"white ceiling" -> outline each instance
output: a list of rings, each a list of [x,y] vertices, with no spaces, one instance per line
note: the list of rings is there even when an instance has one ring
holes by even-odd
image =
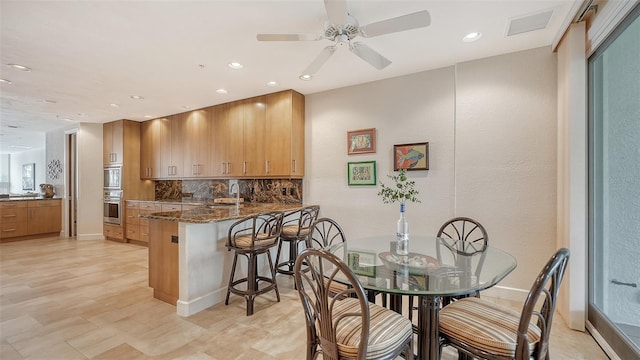
[[[123,118],[144,121],[147,114],[156,117],[188,111],[185,107],[198,108],[291,88],[306,95],[318,92],[428,70],[484,57],[554,44],[562,30],[575,15],[582,1],[505,0],[499,1],[469,0],[423,1],[348,1],[348,11],[362,25],[427,9],[432,17],[429,27],[360,40],[394,62],[384,70],[377,70],[345,49],[339,49],[310,81],[302,81],[297,78],[326,45],[330,45],[329,40],[302,42],[257,42],[256,33],[321,33],[326,16],[323,0],[273,1],[9,1],[1,0],[0,5],[1,41],[0,77],[13,83],[1,83],[0,132],[0,152],[22,151],[10,145],[42,147],[43,132],[71,124],[65,118],[78,122],[102,123]],[[509,20],[550,10],[554,11],[547,28],[509,37],[505,36]],[[462,42],[462,36],[473,31],[482,32],[481,40],[469,43]],[[25,72],[8,67],[11,63],[29,66],[33,71]],[[227,65],[231,60],[245,64],[242,70],[232,70]],[[227,89],[229,94],[221,95],[214,91],[219,88]],[[274,88],[266,85],[271,79],[280,85]],[[131,95],[142,95],[145,100],[132,100]]]

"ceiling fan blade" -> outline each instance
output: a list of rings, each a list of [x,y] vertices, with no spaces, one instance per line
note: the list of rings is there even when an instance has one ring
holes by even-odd
[[[422,11],[393,18],[373,23],[360,27],[362,37],[373,37],[391,33],[409,30],[429,26],[431,20],[428,10]]]
[[[323,65],[331,56],[336,50],[336,46],[326,46],[321,52],[315,59],[303,72],[304,75],[314,75]]]
[[[329,23],[336,25],[343,25],[347,23],[347,11],[346,0],[324,0],[325,7],[328,17]]]
[[[374,67],[379,70],[383,69],[387,66],[391,64],[391,61],[386,58],[371,48],[364,44],[360,42],[353,42],[350,47],[350,51]]]
[[[314,41],[322,39],[320,36],[313,34],[257,34],[257,41]]]

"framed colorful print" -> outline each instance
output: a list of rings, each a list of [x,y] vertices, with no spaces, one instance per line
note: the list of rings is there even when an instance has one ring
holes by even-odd
[[[376,185],[376,161],[366,161],[364,162],[348,162],[348,185]]]
[[[394,145],[394,172],[403,169],[408,171],[415,170],[428,170],[429,166],[428,155],[429,145],[428,141],[423,143],[404,144],[398,145]]]
[[[348,155],[367,153],[376,153],[376,128],[371,128],[369,129],[365,129],[347,132],[347,137]]]

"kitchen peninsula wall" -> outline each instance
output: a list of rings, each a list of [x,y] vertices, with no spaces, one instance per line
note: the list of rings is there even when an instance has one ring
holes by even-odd
[[[155,182],[155,199],[163,201],[180,201],[211,202],[216,198],[235,196],[230,194],[229,189],[231,181],[224,179],[206,179],[197,180],[159,180]],[[251,202],[296,203],[301,203],[303,190],[301,179],[239,179],[237,181],[240,191],[240,197],[244,198],[244,201]]]

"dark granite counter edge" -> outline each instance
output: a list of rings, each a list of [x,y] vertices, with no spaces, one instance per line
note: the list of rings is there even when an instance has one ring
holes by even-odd
[[[14,197],[0,198],[0,202],[17,201],[26,201],[45,200],[61,200],[64,198],[60,197],[47,198],[40,196],[28,196],[23,197]]]
[[[299,204],[258,203],[249,203],[237,208],[234,206],[226,206],[211,208],[204,206],[189,210],[181,211],[165,212],[146,214],[140,214],[140,218],[161,220],[177,222],[194,223],[206,223],[217,222],[240,219],[249,216],[262,212],[271,211],[289,211],[299,209],[307,205]]]

